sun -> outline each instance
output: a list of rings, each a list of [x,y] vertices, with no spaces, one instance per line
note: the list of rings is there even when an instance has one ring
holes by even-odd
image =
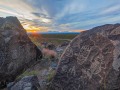
[[[27,30],[27,32],[32,33],[37,33],[37,31],[35,30]]]

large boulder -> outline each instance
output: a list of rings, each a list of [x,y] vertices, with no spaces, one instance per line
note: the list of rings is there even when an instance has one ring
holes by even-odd
[[[53,79],[52,83],[50,86],[50,90],[120,90],[120,24],[114,24],[116,25],[108,24],[106,25],[100,26],[87,31],[83,32],[74,39],[68,46],[64,53],[63,53],[59,62],[58,68],[55,76]]]
[[[26,76],[24,77],[19,81],[15,83],[14,81],[12,84],[8,85],[10,84],[8,84],[7,90],[41,90],[40,87],[39,82],[37,76]]]
[[[42,54],[40,50],[37,48],[35,44],[33,44],[27,35],[26,31],[25,30],[22,26],[19,21],[16,17],[7,17],[5,18],[0,18],[0,83],[12,81],[20,74],[28,68],[33,65],[37,63],[38,60],[42,58]]]

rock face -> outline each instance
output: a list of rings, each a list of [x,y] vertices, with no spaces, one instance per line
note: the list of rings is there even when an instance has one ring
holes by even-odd
[[[55,76],[50,86],[50,90],[120,90],[120,24],[114,24],[116,25],[108,24],[106,25],[100,26],[92,29],[88,31],[83,32],[74,39],[68,46],[64,53],[63,53],[59,62],[58,68]]]
[[[40,87],[39,82],[37,76],[27,76],[21,79],[21,80],[14,84],[14,82],[12,86],[11,84],[7,89],[8,90],[41,90]]]
[[[0,18],[0,82],[6,81],[5,82],[14,80],[16,77],[17,76],[23,72],[25,70],[36,63],[37,63],[37,60],[42,58],[41,50],[40,52],[39,50],[31,41],[27,35],[25,30],[23,28],[20,23],[16,17],[7,17],[5,18]]]

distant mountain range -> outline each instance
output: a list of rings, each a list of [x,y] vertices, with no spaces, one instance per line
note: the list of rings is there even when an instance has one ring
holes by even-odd
[[[37,34],[79,34],[81,32],[56,32],[52,31],[54,32],[51,31],[49,32],[37,32]],[[27,32],[29,33],[27,34],[33,34],[31,33]]]

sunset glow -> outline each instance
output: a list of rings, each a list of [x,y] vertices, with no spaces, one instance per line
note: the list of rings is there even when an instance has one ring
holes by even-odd
[[[84,32],[86,30],[74,30],[74,32]]]
[[[22,24],[22,25],[27,32],[32,33],[43,32],[47,32],[48,31],[48,27],[44,27],[43,25],[43,27],[37,26],[39,27],[28,24]]]
[[[32,30],[40,30],[40,28],[38,27],[32,26],[28,24],[27,25],[23,25],[23,26],[27,31]]]
[[[32,33],[37,33],[37,31],[35,30],[27,30],[27,32]]]
[[[20,21],[24,28],[29,32],[36,30],[36,32],[50,32],[55,31],[59,33],[60,32],[82,32],[82,31],[91,29],[93,27],[102,25],[107,24],[111,24],[120,23],[120,0],[97,0],[52,0],[54,1],[50,0],[1,0],[0,3],[0,15],[1,17],[12,16],[16,16]]]

